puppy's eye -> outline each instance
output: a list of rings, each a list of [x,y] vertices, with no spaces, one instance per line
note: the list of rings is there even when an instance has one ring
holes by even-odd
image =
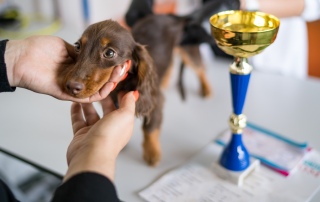
[[[107,49],[104,53],[105,54],[103,54],[105,58],[113,58],[115,56],[115,52],[111,49]]]
[[[80,44],[79,43],[75,43],[75,49],[77,52],[80,51]]]

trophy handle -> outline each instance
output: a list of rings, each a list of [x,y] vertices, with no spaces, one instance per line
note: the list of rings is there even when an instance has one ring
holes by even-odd
[[[246,126],[246,116],[242,114],[242,111],[244,104],[248,86],[252,69],[252,66],[247,62],[247,58],[243,58],[235,57],[234,62],[230,66],[230,75],[232,95],[233,107],[233,112],[230,117],[229,122],[232,134],[232,137],[228,145],[225,147],[220,159],[220,164],[224,167],[229,170],[236,171],[241,171],[246,169],[250,164],[250,158],[248,153],[242,141],[242,134],[243,130]]]

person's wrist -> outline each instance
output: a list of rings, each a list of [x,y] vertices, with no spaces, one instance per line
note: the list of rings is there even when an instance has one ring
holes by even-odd
[[[103,128],[98,128],[100,129],[93,130],[92,129],[91,134],[88,135],[85,141],[87,142],[88,147],[89,147],[93,148],[90,150],[94,151],[99,152],[102,150],[106,153],[107,153],[109,158],[111,158],[116,159],[119,153],[122,149],[123,148],[121,144],[122,141],[118,141],[114,139],[113,135],[115,135],[118,133],[115,131],[114,130],[115,134],[111,135],[106,135],[105,132],[106,130]]]
[[[246,9],[246,1],[244,0],[240,0],[240,10],[241,10],[245,11]]]
[[[112,141],[105,137],[95,137],[93,141],[87,140],[89,142],[87,147],[88,147],[87,151],[92,156],[103,158],[106,160],[115,162],[118,155],[120,151],[115,143],[111,144]]]
[[[23,40],[11,40],[13,41],[8,41],[6,45],[5,55],[4,55],[7,73],[7,75],[8,81],[11,87],[17,87],[18,85],[18,80],[15,75],[16,71],[15,72],[15,67],[16,63],[18,60],[20,52],[19,42]]]
[[[117,155],[113,148],[111,149],[100,143],[88,142],[85,146],[80,149],[77,153],[70,161],[68,170],[63,180],[64,182],[71,178],[71,177],[80,173],[87,172],[94,172],[103,175],[112,181],[113,181],[116,161]]]

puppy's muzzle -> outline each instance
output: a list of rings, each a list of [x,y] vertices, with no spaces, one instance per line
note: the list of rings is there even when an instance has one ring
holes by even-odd
[[[66,86],[69,93],[73,95],[78,95],[84,88],[84,84],[76,81],[75,81],[70,80],[66,82]]]

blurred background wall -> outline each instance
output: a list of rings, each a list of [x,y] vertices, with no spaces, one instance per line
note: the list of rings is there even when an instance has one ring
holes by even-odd
[[[55,35],[61,37],[70,43],[73,43],[79,38],[86,27],[90,24],[108,19],[112,19],[117,21],[122,25],[127,27],[124,20],[124,16],[132,0],[119,0],[115,1],[111,0],[0,0],[0,39],[14,39],[25,38],[32,35]],[[320,32],[320,22],[319,18],[320,10],[320,0],[304,0],[305,7],[301,15],[284,15],[286,10],[290,10],[290,5],[302,0],[294,0],[290,1],[282,0],[257,0],[261,5],[260,10],[276,15],[277,14],[282,15],[279,33],[274,45],[269,48],[259,55],[250,58],[251,62],[256,70],[269,72],[277,74],[305,79],[309,77],[320,77],[320,60],[318,60],[318,48],[320,44],[319,34]],[[186,15],[199,8],[208,0],[154,0],[154,13],[170,13],[180,15]],[[318,14],[310,20],[306,15],[312,13]],[[203,23],[209,32],[210,23]],[[268,9],[261,7],[268,2]],[[319,8],[311,6],[318,3]],[[239,1],[237,0],[229,0],[224,2]],[[238,0],[245,3],[248,0]]]
[[[115,1],[109,0],[2,0],[0,3],[0,12],[9,7],[17,9],[21,15],[28,15],[36,13],[39,13],[47,18],[57,17],[61,20],[64,26],[72,27],[83,30],[87,25],[107,19],[111,19],[123,22],[123,18],[132,0],[119,0]],[[200,0],[156,0],[155,3],[156,4],[155,9],[157,13],[165,13],[172,12],[182,14],[186,14],[201,5]],[[179,5],[177,10],[177,5]]]

